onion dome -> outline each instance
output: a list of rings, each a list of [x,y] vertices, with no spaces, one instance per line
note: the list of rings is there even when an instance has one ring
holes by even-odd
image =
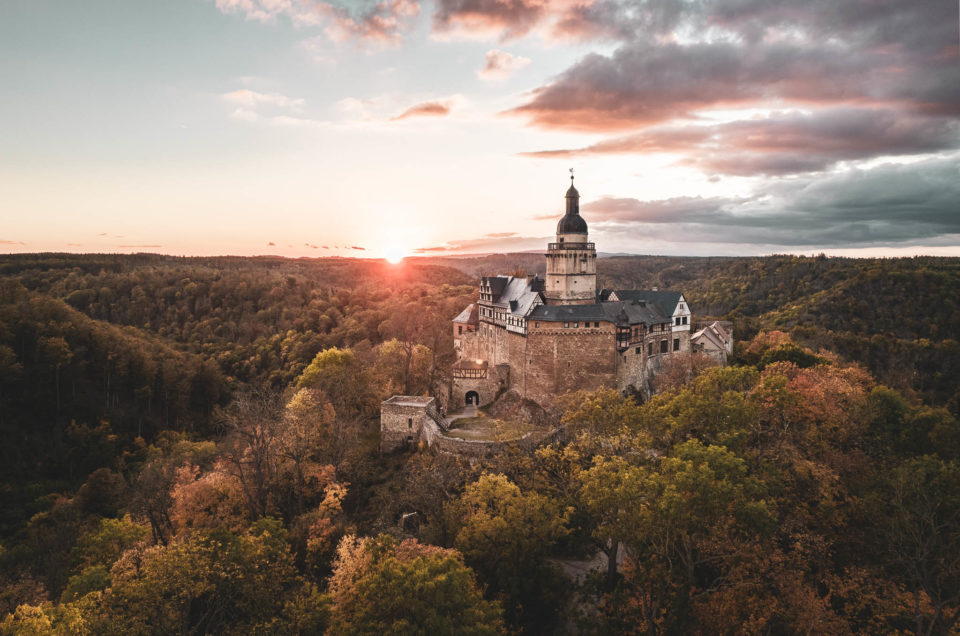
[[[566,214],[559,220],[557,228],[557,234],[587,234],[588,230],[586,222],[579,214],[579,193],[573,184],[573,177],[571,174],[571,184],[566,193]]]

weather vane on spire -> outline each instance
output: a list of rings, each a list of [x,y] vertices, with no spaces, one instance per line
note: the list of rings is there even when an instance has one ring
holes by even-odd
[[[574,168],[570,167],[569,170],[571,177],[570,175],[572,185],[574,178]]]

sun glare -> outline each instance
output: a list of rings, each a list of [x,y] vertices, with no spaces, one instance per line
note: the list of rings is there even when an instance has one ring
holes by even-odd
[[[394,246],[389,248],[385,252],[385,258],[389,263],[393,264],[397,264],[403,261],[403,260],[406,255],[404,250],[398,246]]]

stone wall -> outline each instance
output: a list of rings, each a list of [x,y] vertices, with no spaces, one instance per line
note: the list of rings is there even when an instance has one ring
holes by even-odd
[[[522,396],[535,401],[546,407],[555,405],[557,397],[569,391],[592,390],[605,386],[612,386],[615,381],[617,369],[615,342],[615,330],[612,324],[603,322],[597,327],[563,328],[563,323],[541,322],[539,327],[529,328],[524,356],[519,362],[525,366],[520,382],[515,382],[513,386]]]
[[[430,425],[437,427],[428,414],[427,410],[435,410],[435,401],[433,397],[410,396],[394,396],[381,403],[381,440],[380,447],[381,453],[386,453],[418,443],[422,436],[424,430]]]
[[[500,393],[509,387],[511,369],[509,365],[502,364],[488,368],[486,378],[453,378],[451,384],[450,403],[446,409],[451,413],[460,410],[465,404],[465,395],[472,390],[478,393],[480,407],[493,402]]]

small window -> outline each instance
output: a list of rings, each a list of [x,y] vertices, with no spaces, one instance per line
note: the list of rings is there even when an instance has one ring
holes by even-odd
[[[413,421],[412,423],[412,418],[408,418],[408,428],[412,429]]]
[[[637,346],[635,349],[635,354],[638,355],[641,353],[641,347]]]
[[[593,324],[594,328],[599,328],[599,322],[594,322]]]
[[[680,324],[681,326],[681,319],[680,317],[676,317],[675,321],[675,325],[679,326]]]
[[[463,329],[462,325],[458,325],[458,335],[463,333]]]
[[[535,327],[537,328],[541,327],[540,326],[539,322],[535,322]]]
[[[574,328],[578,328],[579,326],[579,322],[574,322],[573,325]]]
[[[660,353],[667,353],[668,351],[668,341],[666,340],[661,340],[660,345]]]
[[[679,351],[680,347],[680,340],[681,339],[677,338],[673,340],[673,351]]]
[[[688,317],[684,316],[683,318],[682,316],[682,324],[684,325],[688,324]]]
[[[651,342],[649,343],[648,344],[648,355],[653,355],[653,343]]]
[[[569,322],[564,322],[564,328],[569,328],[570,324]]]

